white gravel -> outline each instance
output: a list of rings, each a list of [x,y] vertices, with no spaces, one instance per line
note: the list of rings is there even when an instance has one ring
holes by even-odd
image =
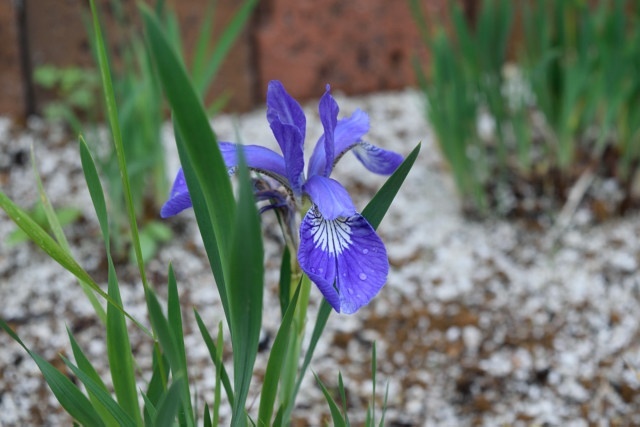
[[[354,316],[332,315],[311,368],[331,387],[337,384],[338,370],[343,374],[352,424],[362,424],[373,388],[370,370],[371,346],[375,340],[378,354],[377,397],[379,409],[388,385],[387,426],[529,425],[640,425],[640,303],[640,218],[637,213],[599,225],[591,224],[588,210],[580,208],[575,221],[552,250],[545,249],[546,232],[535,231],[518,222],[465,220],[460,214],[458,198],[424,119],[420,95],[411,90],[356,98],[337,97],[344,115],[360,107],[371,115],[369,142],[407,154],[420,140],[424,144],[419,159],[379,230],[388,250],[392,268],[388,283],[377,299]],[[0,244],[0,316],[14,327],[25,343],[61,368],[58,353],[70,354],[65,326],[70,328],[101,371],[106,373],[104,334],[74,279],[30,243],[10,248]],[[26,132],[16,132],[7,120],[0,120],[0,183],[2,190],[26,207],[37,199],[29,163],[20,166],[21,152],[33,144],[49,196],[56,206],[76,206],[84,212],[84,220],[66,230],[79,262],[102,279],[103,248],[82,175],[76,145],[59,132],[34,119]],[[196,307],[212,330],[223,316],[191,212],[168,221],[183,232],[147,266],[153,286],[163,295],[168,261],[173,261],[181,291],[193,381],[200,397],[212,402],[213,370],[189,308]],[[0,426],[69,425],[40,376],[35,364],[5,332],[0,335]],[[261,109],[246,115],[217,117],[213,126],[221,138],[276,147]],[[273,338],[278,322],[276,282],[281,240],[272,230],[273,218],[265,215],[267,282],[264,329]],[[356,205],[362,208],[385,179],[368,173],[349,155],[338,166],[334,176],[350,189]],[[330,420],[322,395],[310,376],[300,392],[294,425],[319,425]],[[142,289],[131,266],[119,268],[124,305],[137,319],[146,320]],[[150,366],[149,340],[132,327],[133,347],[142,372],[142,388]],[[307,105],[309,141],[314,141],[323,132],[313,103]],[[0,215],[0,243],[14,229],[4,213]],[[313,289],[310,324],[321,295]],[[170,174],[178,168],[175,150],[170,148]],[[257,371],[263,372],[266,354],[260,354]],[[165,131],[167,146],[171,147],[169,128]]]

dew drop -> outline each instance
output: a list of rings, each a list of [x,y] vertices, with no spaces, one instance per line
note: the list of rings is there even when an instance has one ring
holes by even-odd
[[[369,250],[365,248],[366,249],[363,249],[362,253],[366,255],[367,253],[368,255]]]
[[[318,272],[321,273],[323,273],[324,269],[323,271],[323,268],[318,268]]]
[[[354,294],[354,290],[350,288],[348,288],[347,291],[349,295],[353,295]]]
[[[367,275],[364,273],[360,273],[359,276],[360,280],[365,280],[367,279]]]
[[[311,269],[312,274],[313,273],[317,272],[316,271],[316,270],[313,266]]]

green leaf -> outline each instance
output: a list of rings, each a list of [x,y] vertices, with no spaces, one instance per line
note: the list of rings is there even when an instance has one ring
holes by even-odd
[[[173,375],[174,383],[173,387],[178,379],[187,379],[186,360],[180,350],[181,346],[177,343],[178,339],[175,335],[173,328],[164,315],[156,295],[151,289],[146,296],[150,320],[157,335],[161,346],[166,356]],[[185,381],[180,381],[179,398],[185,408],[183,413],[186,418],[187,425],[191,426],[195,424],[193,411],[191,409],[191,401],[188,383]],[[169,282],[175,281],[175,277],[171,268],[169,269]],[[169,287],[174,286],[170,284]]]
[[[285,412],[284,419],[290,419],[293,409],[296,397],[307,369],[311,362],[315,349],[332,311],[333,310],[329,303],[324,299],[322,299],[317,315],[309,345],[306,352],[302,366],[299,371],[294,390]]]
[[[169,367],[167,359],[161,351],[158,343],[154,343],[153,362],[153,367],[152,376],[147,387],[146,395],[154,408],[165,390],[166,390],[169,376]]]
[[[116,422],[110,422],[109,425],[128,427],[134,427],[138,424],[125,412],[105,389],[103,389],[103,385],[97,382],[89,375],[77,367],[66,358],[61,356],[64,362],[82,382],[90,394],[98,401],[100,405],[108,411],[110,421],[113,420]]]
[[[279,295],[281,311],[281,315],[283,318],[286,312],[289,301],[291,289],[291,257],[290,252],[288,246],[285,245],[282,257],[280,272]]]
[[[350,426],[350,422],[348,417],[347,408],[346,392],[344,386],[343,379],[340,371],[338,374],[338,389],[340,394],[342,406],[342,412],[344,415],[344,419],[347,426]]]
[[[385,183],[363,210],[362,214],[368,221],[374,229],[377,229],[396,195],[412,167],[417,157],[421,147],[419,143],[406,158],[402,163]]]
[[[184,173],[191,196],[197,191],[201,191],[208,210],[209,221],[215,234],[218,250],[218,255],[222,261],[222,265],[226,266],[235,216],[235,204],[227,171],[214,134],[202,104],[190,81],[180,57],[166,37],[159,21],[145,5],[140,5],[143,17],[148,44],[157,67],[162,86],[172,109],[175,126],[187,158],[180,156],[183,167],[189,166],[193,168],[193,175]],[[194,204],[194,209],[199,208]]]
[[[242,150],[237,150],[239,195],[231,244],[228,289],[231,338],[233,347],[234,369],[234,386],[235,396],[232,419],[232,425],[238,425],[245,418],[244,407],[248,392],[258,348],[260,329],[261,325],[264,282],[264,256],[260,220],[256,205],[249,173]]]
[[[99,427],[104,425],[104,424],[97,412],[93,408],[88,398],[82,393],[78,387],[74,385],[68,377],[62,373],[38,354],[29,350],[26,346],[4,320],[0,319],[0,327],[12,337],[20,346],[24,348],[38,366],[51,390],[60,404],[69,414],[72,417],[82,425]]]
[[[183,382],[186,381],[182,378],[177,378],[165,393],[159,402],[155,419],[153,425],[156,427],[173,427],[180,407],[181,400],[180,395],[183,388]]]
[[[261,391],[258,421],[258,426],[270,426],[279,383],[280,376],[287,353],[287,348],[292,329],[291,326],[300,293],[300,286],[298,286],[296,291],[288,306],[277,333],[270,353],[266,368]]]
[[[131,346],[124,315],[110,303],[107,308],[107,352],[114,390],[119,403],[131,418],[139,425],[143,424],[138,403],[137,388],[135,378],[134,362],[131,350]],[[108,291],[110,296],[118,306],[122,305],[115,269],[110,254],[108,254]]]
[[[332,417],[333,425],[337,427],[347,427],[347,423],[345,419],[342,415],[339,407],[318,376],[314,373],[316,380],[322,391],[329,406],[330,412]]]
[[[221,380],[224,387],[227,398],[233,407],[234,396],[229,377],[223,364],[221,363],[222,359],[222,347],[215,344],[202,319],[198,312],[194,309],[194,314],[201,334],[209,351],[210,357],[216,368],[217,379]],[[221,334],[221,329],[218,333]]]
[[[54,210],[45,192],[40,175],[37,170],[34,151],[32,145],[31,150],[31,157],[33,170],[36,180],[41,203],[46,215],[49,226],[53,232],[56,239],[61,247],[70,254],[71,250],[62,228],[60,217]],[[90,286],[90,285],[82,281],[78,281],[100,320],[105,324],[106,318],[106,313]]]
[[[79,369],[92,380],[94,384],[104,392],[108,393],[108,389],[93,366],[84,353],[78,344],[70,330],[67,327],[67,331],[75,359]],[[91,402],[98,413],[108,426],[117,426],[117,422],[110,413],[108,409],[101,403],[99,398],[88,388],[87,388]]]
[[[131,190],[131,186],[128,174],[124,148],[111,76],[107,53],[94,0],[90,0],[93,21],[95,45],[105,99],[108,117],[119,167],[122,186],[129,222],[131,237],[131,241],[135,251],[139,271],[143,285],[146,291],[148,286],[140,244],[139,235],[136,219],[134,206]]]
[[[176,279],[172,265],[170,263],[168,278],[168,314],[167,319],[175,344],[175,350],[178,360],[177,359],[178,366],[171,365],[173,373],[186,379],[189,378],[184,340],[183,325]],[[191,395],[189,386],[189,382],[185,380],[181,389],[184,412],[184,416],[189,418],[188,425],[195,425],[194,413],[191,401]]]
[[[73,258],[70,253],[66,251],[23,210],[18,206],[0,190],[0,206],[15,223],[28,235],[31,240],[48,254],[52,258],[81,281],[89,284],[93,290],[109,301],[110,299],[106,293],[99,287],[91,277]]]

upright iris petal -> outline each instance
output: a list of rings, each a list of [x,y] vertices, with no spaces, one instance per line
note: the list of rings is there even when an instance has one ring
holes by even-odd
[[[285,90],[280,82],[273,81],[268,85],[267,100],[267,116],[270,126],[283,154],[290,186],[295,195],[300,195],[304,176],[304,144],[306,124],[306,118],[301,107]]]
[[[324,130],[324,141],[323,145],[325,154],[325,165],[323,173],[323,176],[328,177],[331,173],[333,167],[334,157],[334,143],[335,145],[334,134],[337,123],[337,117],[339,110],[337,103],[330,93],[330,86],[327,85],[325,93],[321,99],[319,105],[319,114]]]
[[[276,180],[259,179],[255,191],[257,201],[271,203],[261,208],[261,212],[276,208],[286,215],[287,236],[292,237],[299,202],[306,196],[311,200],[312,205],[302,220],[299,231],[299,242],[297,257],[300,267],[318,287],[331,306],[338,312],[350,314],[369,302],[379,291],[386,281],[389,269],[389,263],[384,245],[371,225],[358,213],[346,189],[337,181],[329,177],[337,161],[348,151],[352,150],[360,162],[370,171],[381,174],[390,174],[401,164],[402,158],[399,154],[372,145],[362,140],[369,128],[369,117],[358,109],[350,117],[337,121],[339,109],[328,84],[319,106],[319,114],[324,130],[312,153],[306,179],[304,175],[304,154],[303,150],[306,128],[306,120],[302,108],[286,91],[280,82],[272,81],[269,85],[267,95],[267,117],[274,136],[280,147],[283,156],[264,147],[252,145],[242,146],[249,168]],[[191,206],[191,200],[182,170],[179,170],[170,195],[161,212],[162,217],[174,215]],[[237,164],[237,144],[220,143],[220,149],[227,167],[232,174]],[[288,238],[289,245],[296,246],[298,238]],[[297,197],[291,198],[291,192]]]

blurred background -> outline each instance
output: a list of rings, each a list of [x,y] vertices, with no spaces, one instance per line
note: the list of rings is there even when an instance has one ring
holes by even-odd
[[[319,96],[328,81],[340,90],[352,94],[401,88],[417,83],[410,61],[415,54],[425,62],[428,58],[427,48],[421,43],[417,26],[412,17],[408,2],[379,0],[325,1],[266,0],[259,1],[242,33],[235,42],[216,78],[211,93],[230,93],[227,111],[246,111],[262,102],[268,80],[276,78],[287,82],[287,87],[294,97],[301,99]],[[87,35],[86,20],[88,6],[85,0],[11,0],[0,3],[0,97],[0,114],[23,118],[25,114],[40,113],[54,94],[35,81],[33,73],[43,66],[52,66],[62,69],[74,67],[96,69]],[[99,4],[117,66],[125,45],[131,41],[131,32],[140,31],[135,1],[100,0]],[[187,57],[191,57],[195,48],[198,32],[205,18],[208,2],[200,0],[167,1],[178,17]],[[243,3],[239,0],[218,0],[213,21],[214,37],[226,26]],[[428,0],[421,2],[431,16],[446,14],[447,0]],[[472,16],[478,0],[460,0],[460,5]]]

